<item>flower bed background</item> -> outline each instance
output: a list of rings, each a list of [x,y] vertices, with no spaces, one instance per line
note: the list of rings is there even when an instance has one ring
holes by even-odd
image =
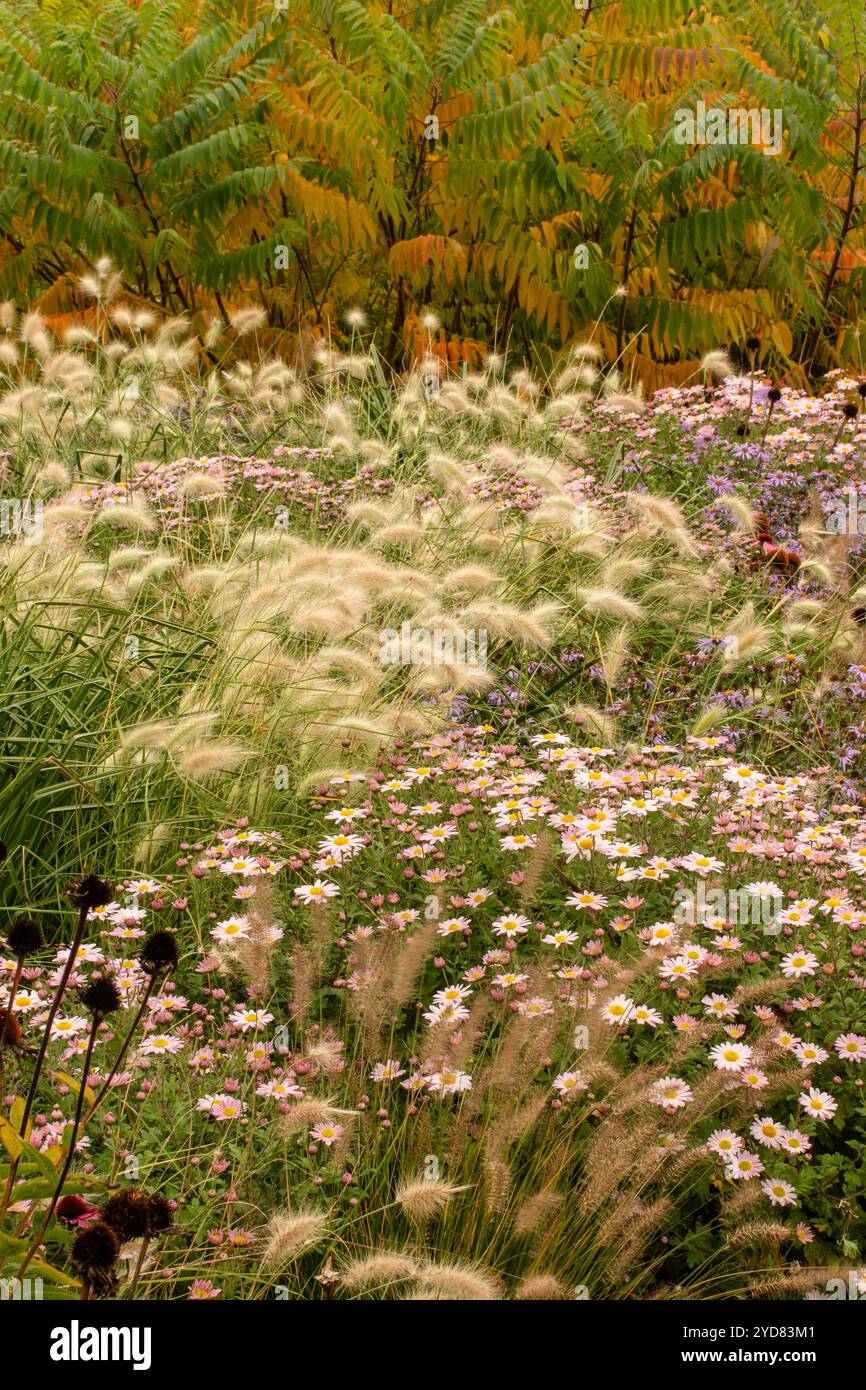
[[[568,353],[549,382],[490,363],[430,390],[421,367],[395,388],[361,337],[352,354],[326,349],[305,377],[256,351],[257,311],[246,309],[210,341],[210,371],[189,325],[138,323],[106,306],[107,335],[77,329],[60,344],[40,319],[3,310],[5,491],[19,506],[2,552],[4,753],[2,892],[10,921],[26,913],[48,945],[7,932],[2,1138],[8,1160],[2,1273],[39,1272],[56,1296],[241,1297],[804,1297],[862,1270],[863,856],[866,838],[858,767],[864,680],[859,532],[833,529],[836,502],[857,514],[864,422],[859,378],[832,375],[820,399],[736,375],[713,353],[693,385],[643,403],[589,345]],[[383,633],[484,631],[486,660],[383,660]],[[67,886],[93,874],[75,893],[82,941],[73,958]]]

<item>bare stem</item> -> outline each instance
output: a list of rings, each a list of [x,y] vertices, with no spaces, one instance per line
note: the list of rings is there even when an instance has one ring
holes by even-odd
[[[17,961],[5,1008],[2,1030],[0,1030],[0,1102],[2,1102],[4,1073],[4,1049],[9,1031],[11,1026],[15,1000],[23,968],[24,957],[20,956]]]
[[[140,1249],[138,1255],[132,1281],[128,1295],[130,1299],[134,1297],[137,1288],[148,1249],[151,1237],[147,1235],[143,1237]]]
[[[82,1113],[88,1075],[97,1032],[104,1016],[96,1011],[93,1016],[83,1067],[83,1073],[78,1092],[71,1136],[61,1173],[46,1211],[18,1273],[18,1278],[22,1279],[44,1235],[55,1209],[73,1161]]]
[[[69,950],[69,954],[54,995],[44,1029],[19,1129],[21,1137],[26,1139],[27,1127],[35,1100],[39,1080],[43,1067],[53,1024],[73,969],[86,924],[88,909],[86,905],[81,905],[77,927]],[[0,1200],[0,1212],[5,1214],[12,1192],[20,1160],[20,1157],[11,1159],[2,1200]]]

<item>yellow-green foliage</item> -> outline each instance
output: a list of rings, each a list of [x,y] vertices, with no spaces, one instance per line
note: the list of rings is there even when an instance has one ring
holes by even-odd
[[[481,343],[564,346],[593,326],[604,347],[650,385],[682,378],[707,344],[758,336],[778,370],[860,359],[856,327],[866,287],[862,159],[866,113],[854,101],[866,42],[864,7],[828,0],[818,28],[811,0],[738,0],[709,5],[683,0],[630,0],[581,8],[568,0],[430,0],[314,0],[78,0],[74,5],[18,0],[0,6],[0,289],[30,297],[52,286],[41,307],[54,316],[75,308],[82,260],[110,254],[121,268],[126,290],[168,312],[207,315],[251,290],[267,307],[267,334],[293,355],[308,356],[311,338],[343,328],[343,310],[362,303],[388,362],[432,353],[448,366],[477,361]],[[678,121],[701,101],[708,107],[763,112],[779,126],[771,149],[751,143],[677,143]],[[432,301],[444,326],[425,329],[419,315]]]

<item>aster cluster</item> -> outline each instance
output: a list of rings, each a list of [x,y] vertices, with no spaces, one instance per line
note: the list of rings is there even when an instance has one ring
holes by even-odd
[[[701,486],[705,485],[709,499],[745,489],[772,520],[780,536],[793,538],[808,510],[810,497],[815,491],[825,515],[853,489],[866,503],[866,478],[862,472],[866,450],[866,382],[839,368],[828,372],[817,394],[792,386],[773,388],[762,377],[732,374],[709,390],[699,383],[657,390],[640,416],[627,416],[601,400],[592,416],[582,416],[574,427],[591,441],[585,464],[589,469],[601,462],[610,447],[621,440],[625,454],[623,475],[634,480],[665,475],[674,466],[688,469]],[[853,546],[862,544],[855,531]]]
[[[333,1201],[357,1204],[379,1135],[423,1136],[430,1123],[458,1126],[462,1106],[484,1132],[496,1125],[494,1098],[505,1078],[580,1149],[612,1123],[652,1125],[657,1165],[706,1163],[709,1188],[723,1204],[754,1184],[749,1210],[796,1208],[802,1219],[786,1238],[811,1245],[820,1227],[824,1262],[832,1254],[819,1177],[862,1101],[864,956],[866,815],[858,804],[827,800],[826,784],[805,774],[773,775],[738,759],[723,736],[692,736],[684,746],[646,744],[625,754],[554,728],[501,739],[493,726],[473,724],[410,743],[366,776],[335,777],[311,796],[328,830],[306,848],[243,821],[207,840],[184,846],[176,866],[186,881],[174,909],[201,944],[185,978],[149,994],[140,1037],[121,1071],[111,1078],[112,1109],[82,1149],[94,1163],[124,1141],[113,1111],[130,1094],[145,1113],[179,1072],[188,1076],[190,1123],[212,1127],[201,1136],[239,1125],[270,1135],[276,1122],[310,1192],[338,1183]],[[114,982],[120,1008],[94,1050],[89,1084],[98,1088],[109,1067],[99,1056],[118,1020],[141,1000],[150,977],[136,953],[145,917],[179,889],[175,873],[170,884],[130,878],[87,915],[98,940],[81,943],[70,978],[81,993],[89,980]],[[64,950],[48,965],[33,963],[13,1003],[24,1033],[39,1027]],[[54,1019],[52,1045],[72,1073],[86,1050],[87,1017],[65,1011]],[[37,1118],[31,1142],[46,1150],[61,1138],[63,1105]],[[317,1023],[298,993],[303,972],[321,992]],[[267,979],[252,985],[247,954],[255,946],[268,956]],[[389,1047],[375,1045],[386,1037],[374,1019],[391,1018]],[[209,1297],[198,1278],[191,1297]]]

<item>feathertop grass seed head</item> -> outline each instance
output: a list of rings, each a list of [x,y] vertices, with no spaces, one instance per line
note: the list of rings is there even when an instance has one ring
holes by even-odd
[[[415,1278],[418,1272],[418,1265],[416,1260],[411,1254],[394,1251],[379,1251],[369,1256],[351,1263],[345,1268],[341,1276],[341,1282],[345,1288],[352,1290],[391,1284]]]
[[[587,730],[605,742],[613,742],[616,730],[616,721],[614,717],[609,715],[595,707],[585,703],[577,703],[563,707],[563,714],[566,718],[575,722],[579,728]]]
[[[718,384],[734,374],[734,368],[727,353],[723,350],[715,349],[705,354],[700,363],[700,370]]]
[[[442,1212],[452,1198],[460,1192],[467,1190],[466,1186],[453,1185],[443,1180],[421,1178],[403,1183],[396,1193],[395,1200],[412,1219],[421,1223],[426,1223]]]
[[[718,500],[718,505],[727,510],[741,530],[748,533],[754,533],[756,526],[756,513],[749,503],[743,498],[735,494],[724,494]]]
[[[586,610],[593,614],[610,616],[631,624],[641,623],[645,615],[641,605],[614,588],[606,586],[588,588],[580,587],[575,592]]]
[[[572,1295],[555,1276],[544,1274],[536,1274],[528,1276],[520,1281],[514,1292],[514,1298],[523,1301],[536,1300],[551,1301],[569,1299]]]
[[[201,781],[208,781],[236,771],[242,766],[248,755],[248,749],[235,745],[213,743],[201,745],[186,752],[179,758],[177,766],[181,777]]]
[[[183,478],[180,484],[181,495],[189,499],[198,500],[224,496],[224,485],[221,479],[211,474],[205,473],[189,473]]]
[[[332,1124],[344,1117],[353,1116],[356,1112],[339,1108],[330,1099],[308,1096],[298,1102],[287,1112],[281,1116],[278,1127],[282,1137],[288,1139],[305,1129],[310,1129],[320,1124]]]
[[[702,710],[694,721],[690,731],[691,737],[700,737],[709,733],[712,729],[729,721],[731,716],[730,708],[721,703],[709,705]]]
[[[277,1213],[270,1218],[265,1234],[265,1246],[260,1260],[264,1269],[279,1269],[295,1260],[308,1249],[322,1241],[327,1233],[329,1219],[325,1213],[301,1210],[295,1213]]]
[[[422,1293],[431,1293],[438,1297],[456,1301],[493,1301],[502,1297],[502,1286],[499,1280],[487,1270],[475,1265],[467,1264],[429,1262],[419,1272],[419,1281]]]
[[[777,1246],[791,1238],[791,1230],[782,1223],[767,1221],[755,1221],[741,1224],[730,1232],[727,1239],[728,1246],[733,1249],[746,1245],[768,1245]]]

